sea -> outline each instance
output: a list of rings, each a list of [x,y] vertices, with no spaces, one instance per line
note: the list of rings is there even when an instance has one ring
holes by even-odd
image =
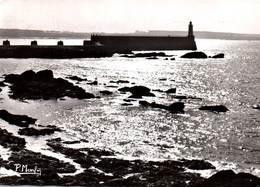
[[[114,151],[117,158],[128,159],[155,160],[200,159],[207,160],[215,166],[217,170],[204,172],[205,176],[224,169],[232,169],[237,172],[247,172],[260,177],[260,111],[253,108],[260,105],[260,41],[234,40],[195,39],[199,51],[204,51],[209,57],[223,52],[226,56],[221,59],[183,59],[179,57],[184,54],[191,51],[156,51],[163,52],[172,57],[158,57],[158,59],[133,58],[122,57],[118,54],[108,58],[54,59],[0,59],[0,79],[4,80],[4,75],[13,73],[19,74],[27,70],[38,71],[48,69],[52,70],[55,78],[64,78],[75,75],[82,78],[87,78],[88,82],[69,81],[83,88],[87,91],[102,98],[82,100],[67,98],[55,100],[23,101],[13,100],[8,97],[9,88],[5,86],[0,94],[0,109],[5,109],[14,114],[27,115],[37,119],[37,124],[45,126],[54,125],[64,130],[53,135],[42,137],[26,137],[28,149],[46,154],[49,150],[45,143],[47,139],[59,137],[71,141],[78,140],[82,143],[69,145],[74,148],[87,147]],[[122,94],[117,90],[122,87],[140,85],[150,88],[157,97],[146,97],[129,101],[129,93]],[[180,101],[185,103],[184,114],[175,114],[162,109],[145,107],[139,105],[140,100],[167,105]],[[225,105],[230,111],[223,113],[218,113],[198,110],[202,105]],[[0,119],[0,128],[6,128],[17,136],[18,127],[10,125]],[[9,39],[12,45],[29,45],[32,39]],[[56,45],[58,40],[52,39],[37,39],[39,45]],[[84,40],[63,39],[65,45],[82,45]],[[9,150],[0,147],[1,156],[8,158]],[[156,90],[166,91],[171,88],[177,88],[176,94],[168,94]],[[112,95],[104,96],[99,93],[105,90],[112,91]],[[173,97],[177,95],[191,97],[182,101]],[[98,80],[98,85],[90,85],[86,83]],[[126,80],[130,83],[116,83],[112,81]]]

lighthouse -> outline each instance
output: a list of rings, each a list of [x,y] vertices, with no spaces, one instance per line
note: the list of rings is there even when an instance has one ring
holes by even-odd
[[[194,37],[193,32],[193,26],[191,20],[189,24],[188,37]]]

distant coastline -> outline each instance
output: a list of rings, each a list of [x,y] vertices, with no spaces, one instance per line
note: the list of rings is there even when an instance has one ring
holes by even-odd
[[[82,33],[84,32],[71,32],[63,31],[65,32],[57,31],[48,31],[36,30],[14,29],[0,29],[0,38],[6,39],[9,38],[51,38],[55,39],[56,38],[79,39],[86,39],[90,38],[92,33],[88,32]],[[194,34],[197,39],[212,39],[235,40],[260,40],[260,34],[245,34],[231,33],[217,32],[199,31],[195,31]],[[138,36],[183,36],[187,35],[187,31],[171,31],[155,30],[151,30],[149,31],[138,31],[131,33],[111,33],[99,32],[95,32],[95,34],[102,35],[120,35],[125,36],[123,35]]]

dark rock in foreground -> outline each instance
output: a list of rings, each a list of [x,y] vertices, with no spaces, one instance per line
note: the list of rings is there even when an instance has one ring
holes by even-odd
[[[257,177],[247,173],[239,173],[237,174],[235,173],[231,170],[225,170],[219,172],[207,179],[201,185],[197,185],[202,187],[206,186],[213,187],[236,187],[257,187],[259,184],[260,186],[260,179]]]
[[[57,138],[48,141],[47,145],[56,153],[64,155],[80,165],[85,170],[79,174],[71,176],[59,176],[58,174],[74,173],[76,171],[74,166],[52,157],[47,156],[24,149],[17,150],[11,154],[7,161],[0,160],[1,167],[15,171],[16,167],[15,164],[23,165],[33,169],[37,167],[38,174],[34,175],[21,174],[21,176],[1,177],[0,180],[0,184],[9,185],[42,185],[77,186],[177,186],[181,186],[185,187],[192,186],[201,187],[208,186],[212,187],[221,186],[256,186],[260,183],[259,178],[247,173],[242,173],[236,174],[232,171],[221,171],[207,179],[202,178],[199,174],[191,173],[187,172],[186,169],[199,170],[212,169],[216,168],[208,162],[201,160],[188,160],[184,159],[176,161],[171,160],[159,161],[125,160],[114,158],[115,154],[110,151],[85,148],[76,149],[63,146],[61,138]],[[17,172],[21,172],[19,168]],[[0,128],[0,133],[2,132]]]
[[[228,110],[225,106],[221,105],[217,105],[213,106],[203,106],[198,109],[201,110],[208,110],[214,112],[227,112]]]
[[[224,54],[222,53],[215,55],[210,58],[224,58]]]
[[[18,132],[18,134],[22,135],[31,136],[41,136],[50,135],[54,133],[56,131],[61,131],[61,129],[57,128],[51,128],[43,129],[27,128],[23,128],[25,129],[20,129]]]
[[[186,55],[181,56],[181,58],[207,58],[207,55],[205,53],[201,52],[191,52],[189,53],[184,54]]]
[[[5,82],[8,82],[12,84],[10,87],[11,91],[10,97],[14,99],[22,99],[20,100],[29,99],[57,99],[66,96],[73,98],[83,99],[96,98],[93,94],[85,92],[85,90],[79,87],[74,85],[66,80],[59,78],[54,78],[52,70],[46,70],[40,71],[36,73],[30,70],[19,75],[15,74],[5,75]]]
[[[25,140],[25,139],[14,136],[10,133],[7,130],[3,129],[0,128],[0,145],[1,145],[6,148],[11,148],[13,150],[22,149],[24,148],[26,143]]]
[[[0,118],[1,118],[6,121],[10,124],[16,125],[20,127],[27,127],[31,124],[34,124],[37,120],[33,118],[29,117],[25,115],[18,115],[10,114],[8,111],[4,110],[0,110]]]
[[[139,104],[143,106],[147,106],[145,107],[149,106],[153,108],[158,108],[163,109],[176,113],[183,113],[184,111],[185,106],[184,103],[180,102],[177,102],[173,103],[170,105],[169,106],[155,103],[156,102],[150,103],[146,101],[139,101]]]

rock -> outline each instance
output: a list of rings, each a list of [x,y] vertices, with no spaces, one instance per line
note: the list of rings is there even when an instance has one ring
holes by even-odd
[[[171,112],[178,113],[183,113],[184,111],[185,106],[184,103],[180,102],[177,102],[173,103],[170,105],[169,106],[160,104],[154,102],[150,103],[146,101],[139,101],[139,104],[146,107],[149,106],[153,108],[158,108],[167,110]]]
[[[167,107],[167,110],[174,112],[179,112],[183,113],[184,111],[185,106],[183,102],[177,102],[173,103]]]
[[[229,170],[223,170],[225,171],[220,171],[204,181],[205,182],[201,185],[200,186],[229,186],[249,187],[255,187],[258,185],[260,185],[260,178],[257,177],[250,174],[245,173],[241,173],[237,174],[233,172],[235,171]]]
[[[167,81],[167,79],[166,78],[163,78],[159,79],[159,81]]]
[[[52,80],[54,79],[52,70],[41,70],[43,71],[35,72],[37,73],[33,76],[28,78],[30,79],[32,78],[39,81],[45,81]],[[33,72],[32,73],[33,75]]]
[[[155,96],[154,94],[150,92],[150,89],[144,86],[135,86],[130,88],[130,92],[134,95],[147,96]]]
[[[87,81],[86,77],[85,79],[83,79],[77,76],[70,76],[65,78],[69,79],[81,82],[83,81]]]
[[[158,58],[154,56],[152,57],[147,57],[146,59],[150,60],[157,59],[158,59]]]
[[[19,150],[24,148],[26,143],[24,138],[17,137],[8,132],[7,130],[3,129],[0,128],[0,145],[1,145],[6,148],[11,148],[13,150]]]
[[[201,110],[208,110],[214,112],[227,112],[228,110],[225,106],[221,105],[217,105],[213,106],[203,106],[198,109]]]
[[[253,105],[252,108],[255,109],[260,110],[260,105]]]
[[[150,106],[151,104],[149,102],[145,101],[139,101],[139,104],[143,106]]]
[[[7,85],[5,83],[1,81],[0,83],[0,87],[5,87]]]
[[[93,95],[93,94],[85,92],[82,88],[81,90],[78,90],[78,92],[76,92],[75,96],[77,97],[75,98],[82,99],[96,98],[98,98]]]
[[[130,106],[134,104],[130,103],[123,103],[120,105],[125,106]]]
[[[201,52],[190,52],[188,53],[184,54],[186,55],[181,56],[181,58],[207,58],[207,55],[205,53]]]
[[[118,88],[118,86],[111,85],[109,85],[105,87],[109,88]]]
[[[61,131],[61,129],[57,128],[46,129],[42,129],[28,128],[23,128],[25,129],[20,129],[18,132],[18,134],[22,135],[31,136],[41,136],[50,135],[54,133],[56,131]]]
[[[165,92],[163,90],[159,89],[153,89],[152,91],[161,92]]]
[[[123,92],[130,92],[131,88],[129,87],[124,87],[119,89],[118,90],[118,91]]]
[[[119,89],[119,91],[124,92],[130,92],[133,94],[128,98],[142,98],[142,96],[153,96],[151,97],[155,96],[154,94],[150,92],[150,89],[144,86],[134,86],[132,87],[124,87]]]
[[[177,96],[171,96],[175,99],[188,99],[188,97],[187,96],[175,95]]]
[[[91,85],[98,85],[98,81],[96,80],[94,81],[86,84]]]
[[[124,54],[126,55],[122,55],[119,57],[131,58],[135,58],[135,56],[133,55],[128,55]]]
[[[35,123],[37,120],[33,118],[29,117],[25,115],[18,115],[10,114],[8,111],[4,110],[0,110],[0,118],[1,118],[6,121],[10,124],[16,125],[20,127],[27,127],[31,124],[35,124]]]
[[[119,84],[124,83],[129,83],[129,81],[127,80],[119,80],[117,81],[110,81],[110,83],[115,83]]]
[[[215,55],[210,58],[224,58],[224,54],[222,53]]]
[[[20,164],[21,167],[17,169],[17,172],[21,172],[25,172],[25,169],[22,170],[22,166],[26,167],[29,169],[33,169],[37,168],[41,173],[40,175],[29,175],[23,174],[17,179],[13,178],[13,180],[8,183],[7,177],[3,179],[4,178],[0,178],[0,184],[13,185],[22,185],[20,184],[27,185],[65,185],[62,180],[64,180],[63,179],[59,177],[58,173],[72,173],[76,171],[74,166],[59,160],[55,158],[43,155],[40,153],[33,152],[25,149],[15,152],[13,152],[9,158],[9,163],[5,167],[8,169],[16,170],[16,168],[15,164]]]
[[[183,160],[179,160],[182,161],[185,166],[189,169],[198,170],[214,169],[216,169],[215,166],[214,166],[208,162],[207,162],[203,160],[191,160],[181,159]]]
[[[155,52],[151,52],[149,53],[139,53],[135,54],[135,57],[152,57],[153,58],[159,56],[164,57],[168,56],[163,52],[157,52],[159,53]]]
[[[61,143],[68,144],[78,144],[82,142],[76,140],[74,141],[64,141]]]
[[[136,101],[133,99],[123,99],[123,101],[128,102]]]
[[[100,91],[101,94],[106,95],[112,95],[114,93],[107,90],[103,90],[105,91]]]
[[[168,93],[176,93],[176,88],[172,88],[170,89],[169,89],[165,92]]]
[[[8,82],[12,84],[10,87],[11,91],[11,95],[9,95],[11,98],[24,100],[25,99],[56,99],[61,98],[67,96],[73,98],[83,99],[96,98],[93,94],[85,92],[85,90],[77,86],[75,86],[71,83],[63,79],[59,78],[54,78],[51,70],[46,70],[40,71],[36,73],[31,70],[25,72],[20,75],[15,75],[13,74],[5,76],[5,82]]]
[[[169,59],[173,61],[176,59],[174,58]]]

